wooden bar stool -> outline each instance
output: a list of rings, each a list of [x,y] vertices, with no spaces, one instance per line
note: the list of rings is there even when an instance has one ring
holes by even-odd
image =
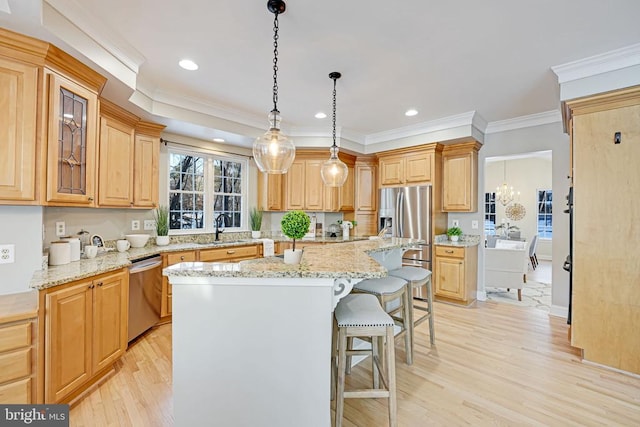
[[[377,297],[383,309],[390,315],[397,325],[402,327],[401,333],[405,333],[405,340],[406,362],[409,366],[413,363],[412,350],[412,330],[413,325],[410,319],[410,301],[407,284],[406,280],[396,277],[388,276],[386,277],[363,280],[354,285],[353,292],[368,293]]]
[[[334,313],[335,317],[332,356],[332,365],[337,371],[337,376],[335,420],[335,427],[342,427],[345,398],[388,398],[389,426],[397,427],[397,414],[394,342],[394,321],[382,308],[375,296],[366,294],[351,294],[344,297],[337,305]],[[372,355],[373,389],[357,389],[345,391],[345,378],[347,370],[347,355]],[[371,339],[371,350],[353,350],[347,345],[348,338],[355,337]],[[336,346],[337,344],[337,363],[335,362]],[[380,389],[380,382],[384,387]],[[387,345],[384,344],[385,337]],[[334,372],[332,379],[336,376]],[[332,383],[332,393],[334,388]]]
[[[432,272],[424,268],[412,266],[405,266],[388,272],[390,276],[398,277],[407,281],[407,286],[409,294],[409,302],[411,318],[411,322],[415,327],[427,319],[429,323],[430,344],[435,345],[434,319],[433,312],[433,294],[431,278]],[[427,295],[427,307],[420,306],[413,303],[413,290],[421,288],[426,285]],[[426,312],[426,314],[416,318],[414,315],[414,310],[420,310]],[[413,343],[414,345],[413,333],[414,327],[409,331],[412,333],[411,342],[412,346],[411,351],[413,355]]]

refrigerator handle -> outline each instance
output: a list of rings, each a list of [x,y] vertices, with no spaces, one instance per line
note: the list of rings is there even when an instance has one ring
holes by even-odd
[[[396,215],[396,219],[398,234],[396,237],[404,237],[404,226],[403,222],[404,216],[404,195],[403,191],[399,191],[397,196]]]

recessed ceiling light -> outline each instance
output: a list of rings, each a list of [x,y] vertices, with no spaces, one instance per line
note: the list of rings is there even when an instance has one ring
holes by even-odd
[[[222,138],[213,138],[213,141],[215,142],[222,143],[226,141]]]
[[[323,119],[327,117],[327,115],[326,114],[322,112],[319,112],[315,114],[315,118],[319,119]]]
[[[179,65],[184,69],[191,71],[197,70],[198,69],[198,65],[194,62],[192,60],[186,59],[182,59],[184,60],[179,61]]]
[[[405,115],[410,117],[418,114],[418,111],[414,109],[410,109],[405,112]]]

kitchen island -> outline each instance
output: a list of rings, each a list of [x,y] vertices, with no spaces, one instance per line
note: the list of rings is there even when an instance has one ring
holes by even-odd
[[[235,263],[180,263],[163,270],[173,287],[173,377],[175,425],[292,426],[330,426],[330,358],[333,309],[339,300],[351,291],[355,283],[366,278],[385,277],[388,269],[400,267],[403,252],[420,241],[411,239],[388,238],[306,248],[300,265],[285,265],[280,258],[272,257]]]

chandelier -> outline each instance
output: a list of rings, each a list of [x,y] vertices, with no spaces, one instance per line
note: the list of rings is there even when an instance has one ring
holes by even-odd
[[[269,115],[269,119],[270,127],[265,134],[255,140],[253,147],[253,155],[256,163],[261,172],[265,172],[271,174],[283,174],[287,172],[295,157],[295,146],[292,141],[280,129],[280,124],[281,118],[277,107],[278,95],[278,84],[277,80],[278,64],[278,15],[284,13],[286,9],[286,5],[284,1],[280,0],[268,0],[267,9],[275,15],[273,27],[274,32],[273,41],[274,48],[273,71],[273,108]]]
[[[345,163],[340,160],[338,156],[339,149],[336,144],[336,80],[341,77],[341,73],[337,72],[333,72],[328,75],[333,81],[333,144],[330,149],[330,158],[322,164],[321,175],[324,184],[331,187],[340,187],[345,183],[348,175],[348,168]]]
[[[520,192],[515,193],[513,186],[509,187],[506,182],[506,160],[503,163],[503,185],[496,187],[496,201],[498,201],[504,206],[509,205],[514,199],[517,195],[519,199]]]

